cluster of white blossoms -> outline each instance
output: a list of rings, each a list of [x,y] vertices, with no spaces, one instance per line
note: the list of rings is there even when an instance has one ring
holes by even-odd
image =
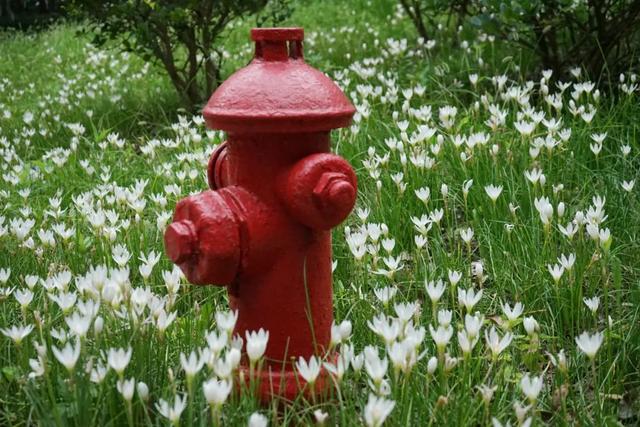
[[[336,136],[358,171],[362,196],[354,213],[335,240],[334,269],[343,302],[339,302],[328,353],[295,360],[296,372],[311,387],[325,371],[342,398],[356,401],[362,424],[379,426],[406,402],[408,384],[420,389],[420,399],[433,401],[433,413],[472,391],[486,409],[487,420],[499,426],[505,404],[512,405],[519,425],[531,425],[540,414],[542,400],[554,400],[571,381],[599,380],[596,371],[600,348],[613,352],[609,337],[618,320],[610,292],[613,231],[611,201],[633,197],[635,174],[623,167],[606,193],[563,176],[563,163],[580,162],[597,166],[612,157],[628,162],[632,144],[599,123],[598,116],[604,95],[576,68],[568,82],[545,70],[535,81],[491,72],[479,51],[494,40],[483,34],[461,46],[460,53],[478,69],[461,80],[448,77],[446,63],[436,65],[432,73],[458,95],[430,98],[433,83],[405,77],[393,66],[413,57],[432,57],[436,40],[413,44],[405,39],[383,39],[371,27],[368,32],[379,55],[354,59],[331,75],[357,105],[353,125]],[[224,134],[205,129],[203,118],[182,116],[153,137],[132,138],[112,129],[100,129],[96,111],[108,111],[126,100],[129,89],[151,76],[150,68],[124,55],[99,51],[87,46],[83,50],[83,64],[70,65],[49,46],[54,91],[42,94],[36,84],[22,89],[6,78],[0,78],[0,244],[0,332],[14,343],[9,360],[47,400],[51,381],[72,386],[81,383],[98,394],[107,383],[123,397],[128,417],[158,415],[173,424],[193,421],[193,412],[208,408],[214,421],[219,421],[244,385],[240,368],[246,355],[250,380],[262,366],[271,331],[250,331],[243,337],[233,334],[238,313],[226,310],[221,292],[192,288],[163,255],[162,236],[178,199],[205,189],[207,161]],[[318,50],[354,32],[345,26],[323,34],[309,33],[306,43]],[[634,101],[639,93],[636,74],[620,75],[619,90]],[[269,412],[260,410],[243,419],[251,426],[267,426]],[[313,421],[327,424],[329,407],[314,408]],[[571,361],[594,368],[570,375]],[[30,96],[36,100],[28,110],[14,107]],[[87,108],[98,101],[109,103],[105,110]],[[157,363],[163,372],[142,368]],[[231,59],[245,58],[250,48]],[[496,404],[493,394],[505,392]],[[514,264],[495,265],[510,258]],[[515,402],[508,391],[517,390]]]

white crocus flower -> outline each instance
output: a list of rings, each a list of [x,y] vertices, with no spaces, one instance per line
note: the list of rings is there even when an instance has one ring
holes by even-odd
[[[591,359],[594,359],[603,341],[604,337],[603,332],[597,332],[592,335],[585,331],[579,336],[574,339],[579,349],[584,353]]]
[[[132,353],[132,349],[130,346],[127,350],[120,348],[109,348],[107,355],[107,363],[117,374],[121,377],[125,369],[128,365],[131,359]]]
[[[245,335],[246,337],[246,348],[247,354],[251,362],[256,362],[264,355],[268,341],[269,337],[269,332],[264,330],[261,327],[259,331],[246,331]]]
[[[395,405],[394,401],[390,400],[370,394],[369,398],[364,410],[364,417],[367,427],[379,427],[382,425],[393,409]]]
[[[255,412],[250,415],[248,422],[248,427],[267,427],[268,425],[268,420],[266,416],[257,412]]]
[[[296,363],[296,368],[301,377],[312,387],[319,375],[321,371],[322,366],[319,358],[312,355],[307,362],[304,357],[300,357]]]
[[[119,379],[116,384],[118,390],[126,401],[129,402],[131,401],[135,390],[135,380],[136,379],[132,378],[127,380]]]
[[[10,338],[18,345],[20,345],[23,339],[30,334],[34,327],[33,325],[21,326],[23,325],[15,326],[15,325],[9,328],[1,328],[0,331],[6,336]]]
[[[176,395],[173,406],[170,406],[169,402],[168,402],[163,399],[159,399],[158,403],[154,404],[159,413],[170,421],[172,424],[177,425],[179,421],[180,417],[186,406],[187,399],[186,396],[182,396]]]
[[[57,360],[71,373],[75,367],[80,354],[80,341],[81,340],[77,339],[75,347],[69,342],[61,350],[55,346],[52,347],[52,350]]]
[[[629,181],[622,181],[621,185],[623,189],[627,192],[631,192],[633,189],[635,184],[635,180],[631,180]]]
[[[505,333],[501,339],[496,330],[494,326],[489,331],[485,330],[485,338],[487,346],[490,350],[494,359],[498,357],[510,344],[513,338],[513,334],[509,332]]]
[[[557,286],[565,270],[563,266],[558,264],[554,264],[556,265],[548,265],[548,270]]]
[[[491,184],[484,187],[485,191],[492,201],[494,203],[496,202],[501,193],[504,187],[500,186],[496,186]]]
[[[520,384],[522,391],[528,399],[531,404],[535,403],[542,389],[543,385],[543,381],[542,377],[532,376],[528,373],[521,378]]]
[[[428,295],[430,299],[433,304],[437,304],[442,296],[444,292],[446,287],[441,279],[436,281],[432,281],[426,282],[425,280],[425,287]]]
[[[521,316],[524,310],[524,306],[519,302],[514,304],[513,308],[507,303],[502,304],[502,309],[509,322],[513,323]]]
[[[483,294],[483,290],[481,288],[477,293],[471,288],[467,290],[459,288],[458,291],[458,301],[460,306],[464,306],[467,312],[468,313],[472,311],[475,306],[480,300]]]
[[[232,389],[232,382],[225,380],[221,380],[211,379],[203,383],[203,392],[206,400],[209,405],[213,407],[219,407],[223,405],[226,401]]]
[[[430,334],[436,345],[436,346],[441,353],[445,348],[449,342],[453,334],[453,328],[450,326],[445,327],[440,325],[436,330],[432,325],[429,325]]]
[[[183,353],[180,353],[180,360],[181,366],[184,371],[188,381],[189,381],[198,374],[204,365],[205,359],[204,357],[200,357],[195,351],[191,351],[188,357]]]
[[[584,300],[583,300],[585,304],[594,315],[595,315],[599,307],[600,300],[598,296],[595,296],[591,298],[584,298]]]

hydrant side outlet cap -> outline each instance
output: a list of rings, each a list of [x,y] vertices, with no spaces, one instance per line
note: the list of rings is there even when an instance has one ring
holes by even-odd
[[[253,29],[252,37],[256,43],[256,56],[249,65],[241,69],[228,78],[212,95],[203,111],[204,118],[210,128],[240,133],[261,132],[304,132],[325,131],[350,125],[355,109],[339,87],[326,75],[305,63],[302,54],[302,29]]]

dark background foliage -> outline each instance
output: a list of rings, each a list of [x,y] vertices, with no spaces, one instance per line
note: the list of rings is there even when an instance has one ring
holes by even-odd
[[[479,28],[498,39],[530,52],[537,58],[540,68],[552,69],[558,74],[566,74],[570,67],[581,65],[591,77],[602,82],[609,82],[622,72],[638,67],[638,58],[640,43],[640,0],[531,0],[527,1],[479,0],[398,0],[416,28],[418,34],[426,40],[431,39],[436,27],[445,21],[445,28],[457,27],[466,22]]]
[[[0,28],[8,27],[23,28],[28,28],[49,23],[62,16],[64,12],[63,7],[64,0],[0,0]]]

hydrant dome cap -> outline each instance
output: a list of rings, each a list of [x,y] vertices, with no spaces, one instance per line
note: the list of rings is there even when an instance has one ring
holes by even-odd
[[[252,31],[252,37],[256,43],[256,56],[249,65],[239,70],[231,76],[214,92],[203,111],[204,118],[210,128],[234,132],[303,132],[322,131],[349,126],[356,110],[339,87],[327,76],[304,62],[301,49],[302,29],[260,29]]]

